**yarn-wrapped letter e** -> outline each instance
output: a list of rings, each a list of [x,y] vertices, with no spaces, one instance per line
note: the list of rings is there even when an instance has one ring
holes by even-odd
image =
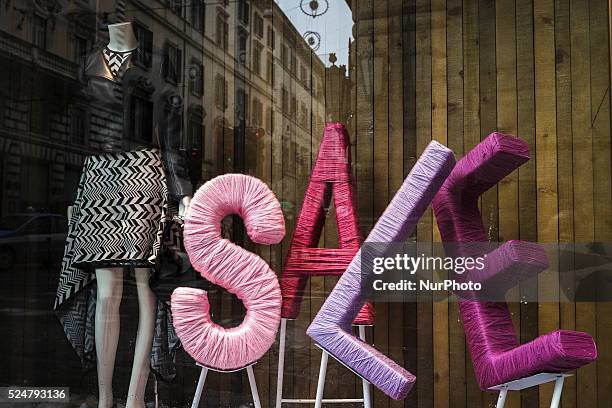
[[[184,243],[192,265],[204,278],[234,294],[244,303],[246,315],[239,327],[225,328],[211,321],[207,293],[199,289],[180,287],[173,292],[171,304],[174,326],[185,350],[199,363],[207,367],[222,370],[233,370],[242,368],[256,361],[264,355],[274,342],[280,321],[281,293],[276,274],[262,258],[221,237],[221,222],[226,215],[237,214],[243,219],[247,233],[253,242],[261,244],[278,244],[285,235],[284,220],[280,204],[270,189],[260,179],[240,174],[226,174],[205,183],[196,193],[191,203],[185,222]]]
[[[479,386],[484,389],[544,372],[562,373],[576,369],[595,360],[597,353],[595,344],[590,334],[568,330],[557,330],[540,336],[527,343],[520,344],[515,332],[509,308],[505,302],[474,301],[470,300],[459,300],[459,307],[464,326],[466,340]],[[480,248],[486,247],[487,235],[478,206],[480,196],[529,159],[528,145],[520,139],[498,133],[492,133],[463,157],[457,164],[434,199],[432,205],[443,242],[452,244],[446,248],[449,256],[482,256]],[[502,281],[510,281],[526,271],[528,275],[533,275],[547,268],[546,252],[539,245],[525,242],[509,241],[488,256],[483,276],[509,275]]]

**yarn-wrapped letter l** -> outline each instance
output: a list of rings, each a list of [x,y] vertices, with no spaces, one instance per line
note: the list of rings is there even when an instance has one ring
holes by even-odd
[[[307,330],[307,334],[329,353],[359,375],[367,380],[393,399],[403,399],[411,389],[416,380],[415,376],[373,347],[357,338],[351,332],[351,324],[366,300],[365,286],[374,273],[365,265],[362,271],[362,248],[355,256]],[[366,242],[379,243],[403,242],[410,236],[424,212],[455,164],[454,156],[450,150],[433,140],[425,150],[368,236]]]
[[[221,221],[228,215],[237,214],[243,219],[247,234],[253,242],[261,244],[275,244],[280,242],[285,234],[284,220],[280,204],[270,189],[260,179],[240,174],[227,174],[215,178],[206,183],[196,192],[185,220],[184,243],[192,265],[204,278],[234,294],[244,303],[246,314],[242,323],[237,327],[225,328],[213,322],[209,312],[210,308],[206,292],[199,289],[180,287],[173,292],[171,305],[174,326],[185,350],[199,363],[207,367],[222,370],[233,370],[245,367],[261,358],[274,342],[280,320],[281,293],[276,274],[263,259],[221,236]]]

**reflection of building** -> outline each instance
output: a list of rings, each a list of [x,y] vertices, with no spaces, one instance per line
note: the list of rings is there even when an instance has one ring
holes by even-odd
[[[257,143],[263,138],[291,136],[297,147],[310,148],[311,123],[323,124],[325,66],[310,50],[300,35],[272,0],[202,2],[194,0],[28,0],[21,2],[3,2],[0,8],[0,62],[2,67],[0,109],[1,215],[18,211],[28,206],[61,213],[75,190],[84,156],[96,152],[109,143],[126,147],[153,142],[151,119],[157,109],[179,108],[183,111],[182,145],[192,159],[191,166],[200,180],[227,170],[254,172],[258,158]],[[122,20],[133,21],[140,45],[136,60],[138,73],[125,89],[123,110],[105,108],[88,99],[81,81],[79,66],[87,52],[102,47],[107,41],[105,24]],[[162,97],[152,100],[153,90]]]

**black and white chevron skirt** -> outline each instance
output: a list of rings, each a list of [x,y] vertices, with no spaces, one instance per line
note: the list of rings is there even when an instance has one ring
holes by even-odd
[[[72,241],[72,261],[75,266],[108,267],[117,266],[150,267],[154,262],[160,247],[167,207],[167,188],[160,153],[156,150],[141,150],[130,152],[92,156],[86,160],[83,178],[73,211],[73,217],[77,216]]]
[[[96,155],[86,158],[72,212],[54,308],[64,328],[64,332],[86,368],[95,363],[94,327],[95,309],[95,269],[103,267],[153,267],[161,245],[164,223],[168,218],[167,184],[160,153],[155,148],[136,151]],[[156,331],[151,359],[152,369],[165,378],[173,378],[173,362],[168,353],[179,340],[175,338],[169,313],[163,305],[158,304]]]

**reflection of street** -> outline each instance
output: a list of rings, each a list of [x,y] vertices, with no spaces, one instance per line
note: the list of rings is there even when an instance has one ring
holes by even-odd
[[[58,214],[36,213],[24,213],[22,214],[13,214],[0,219],[0,270],[7,270],[17,266],[22,266],[39,263],[48,264],[61,262],[67,231],[67,218]]]

